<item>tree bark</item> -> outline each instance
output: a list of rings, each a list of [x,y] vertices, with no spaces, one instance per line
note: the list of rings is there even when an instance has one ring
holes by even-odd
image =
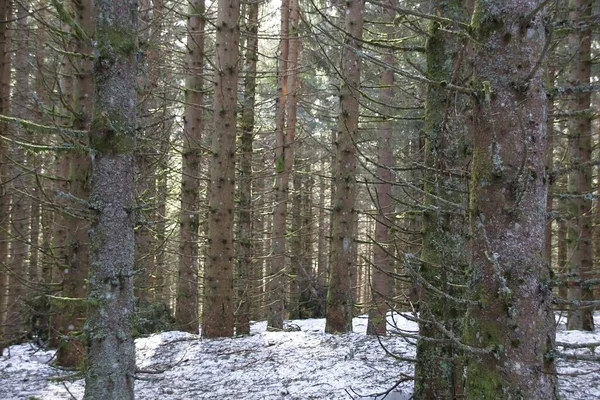
[[[25,163],[26,157],[24,147],[13,144],[8,149],[12,163],[10,166],[11,176],[9,180],[12,184],[12,197],[10,223],[10,271],[8,275],[7,318],[5,325],[6,335],[12,339],[24,339],[23,334],[26,329],[22,305],[25,294],[25,287],[23,283],[29,279],[27,262],[29,249],[29,221],[31,210],[31,203],[28,188],[32,184],[28,180]],[[29,75],[31,71],[29,59],[28,41],[28,11],[23,4],[18,3],[16,9],[16,21],[14,28],[19,40],[14,40],[15,54],[14,58],[15,76],[15,82],[11,104],[11,115],[19,118],[26,119],[30,117],[27,104],[30,94]],[[9,134],[15,141],[27,142],[27,134],[22,127],[12,127]]]
[[[280,55],[278,69],[278,91],[275,134],[275,185],[274,190],[275,204],[273,212],[272,259],[268,289],[268,327],[281,330],[283,326],[285,293],[286,245],[286,236],[287,230],[286,225],[290,170],[287,169],[288,163],[286,159],[288,142],[287,137],[286,117],[289,86],[288,85],[288,69],[290,34],[290,0],[282,0],[281,10],[280,47]]]
[[[198,333],[199,326],[198,305],[198,276],[199,272],[198,247],[199,238],[198,233],[200,222],[200,171],[201,151],[203,90],[204,34],[205,17],[204,12],[204,2],[200,0],[190,1],[188,20],[186,97],[184,116],[184,134],[182,158],[182,176],[180,228],[180,251],[175,316],[178,329],[193,333]]]
[[[345,32],[341,72],[343,80],[340,92],[340,113],[338,118],[334,185],[335,189],[333,203],[331,255],[329,285],[327,300],[326,333],[344,333],[352,330],[352,312],[353,304],[350,272],[355,264],[354,252],[356,233],[354,226],[356,191],[356,152],[355,143],[359,140],[358,130],[361,62],[359,54],[362,36],[364,3],[360,0],[350,0],[345,3]]]
[[[448,331],[455,337],[461,337],[464,308],[457,300],[463,297],[459,288],[464,285],[464,276],[468,264],[467,249],[469,245],[467,212],[468,204],[468,184],[466,170],[469,164],[471,139],[466,114],[468,99],[443,87],[430,85],[427,91],[424,132],[426,136],[424,184],[425,194],[423,218],[423,238],[419,276],[419,330],[420,338],[417,344],[417,362],[415,368],[415,399],[452,399],[462,396],[462,368],[458,346],[451,342],[439,326]],[[431,22],[426,48],[427,64],[427,76],[437,82],[445,81],[457,85],[465,74],[466,56],[466,47],[463,39],[447,31],[437,22]],[[468,1],[459,0],[450,2],[434,1],[433,12],[461,23],[467,20]]]
[[[92,154],[92,175],[90,204],[94,213],[90,233],[90,288],[86,329],[88,344],[88,367],[86,374],[84,400],[132,400],[134,396],[135,348],[131,330],[131,322],[133,311],[133,275],[135,243],[134,236],[135,213],[134,182],[134,156],[136,121],[136,65],[138,21],[138,3],[134,0],[96,0],[94,13],[95,37],[95,50],[94,73],[95,85],[91,126],[89,135]]]
[[[214,127],[212,143],[212,157],[210,167],[210,175],[207,264],[205,269],[202,335],[206,337],[217,337],[232,336],[234,332],[233,307],[233,276],[234,258],[233,225],[235,181],[236,119],[238,69],[239,23],[240,5],[239,0],[219,0],[217,19],[215,25],[217,30],[216,45],[214,105]]]
[[[240,159],[239,186],[238,192],[239,204],[238,231],[238,298],[240,303],[237,314],[237,324],[236,333],[245,335],[250,334],[250,314],[258,294],[256,289],[259,285],[255,269],[258,268],[253,240],[253,236],[258,232],[253,229],[253,201],[255,197],[255,192],[253,184],[253,173],[252,169],[255,116],[254,112],[256,95],[257,62],[258,56],[259,0],[253,0],[248,3],[246,19],[246,51],[244,57],[244,101],[241,117]]]
[[[569,254],[568,269],[569,273],[568,298],[573,302],[594,300],[593,287],[585,283],[586,280],[596,278],[593,274],[592,209],[592,166],[577,166],[591,161],[592,142],[591,118],[587,112],[591,104],[591,92],[575,92],[569,102],[569,111],[573,114],[568,121],[568,139],[569,165],[572,169],[568,177],[567,192],[573,197],[568,200],[567,211],[568,218],[567,227],[567,242]],[[573,86],[589,85],[591,69],[591,27],[585,22],[591,18],[592,0],[570,0],[569,5],[569,18],[575,28],[568,35],[569,48],[575,52],[569,64],[568,83]],[[594,307],[583,307],[571,304],[568,314],[567,329],[594,331],[593,315]]]
[[[0,123],[0,180],[2,183],[0,190],[0,231],[0,352],[4,347],[6,343],[6,331],[5,326],[7,313],[6,312],[7,271],[8,259],[8,231],[10,212],[10,192],[8,189],[8,146],[5,137],[8,137],[8,125],[5,123]],[[11,32],[8,28],[8,23],[1,23],[0,28],[0,111],[4,116],[8,114],[10,107],[11,69]],[[0,3],[0,19],[3,21],[9,21],[12,15],[11,10],[12,4],[12,0],[2,0]]]
[[[391,200],[393,156],[392,151],[392,131],[393,127],[392,120],[393,110],[389,107],[383,107],[382,113],[385,119],[379,127],[377,173],[376,195],[375,239],[371,272],[372,302],[368,316],[367,334],[385,336],[387,331],[386,315],[393,297],[392,278],[392,259],[389,254],[393,251],[390,241],[390,216],[393,211]],[[393,50],[388,49],[381,60],[388,66],[383,72],[381,83],[383,88],[380,93],[382,106],[394,104],[394,75],[393,68],[395,59]],[[391,10],[384,9],[384,21],[388,24],[385,33],[387,40],[393,41],[395,28],[393,22],[395,15]],[[389,5],[393,6],[397,4],[396,0],[391,0]]]
[[[475,91],[473,117],[474,140],[471,182],[470,213],[473,247],[469,286],[470,298],[475,304],[470,304],[464,326],[466,343],[480,350],[468,353],[465,395],[466,399],[554,399],[558,397],[556,373],[553,355],[555,335],[555,328],[549,270],[543,256],[546,213],[547,178],[545,168],[547,102],[540,65],[545,51],[544,11],[535,9],[542,4],[541,0],[481,0],[476,2],[472,20],[473,36],[478,44],[473,59],[473,87]]]
[[[62,339],[57,354],[57,362],[64,367],[78,367],[86,357],[81,335],[86,317],[85,302],[87,287],[84,283],[89,275],[89,233],[90,226],[85,201],[89,200],[90,191],[89,180],[91,164],[87,151],[80,150],[89,144],[85,139],[70,152],[68,178],[69,194],[82,202],[71,201],[69,205],[70,213],[64,217],[66,228],[66,264],[62,271],[62,287],[61,296],[64,300],[57,299],[57,316],[54,328],[57,329]],[[73,75],[73,88],[71,106],[74,113],[72,126],[74,129],[85,130],[90,128],[94,86],[92,74],[92,62],[87,58],[76,59],[71,59]],[[93,34],[93,7],[91,1],[73,1],[72,6],[76,21],[90,38]],[[81,54],[92,54],[91,42],[82,39],[73,41],[73,51]]]

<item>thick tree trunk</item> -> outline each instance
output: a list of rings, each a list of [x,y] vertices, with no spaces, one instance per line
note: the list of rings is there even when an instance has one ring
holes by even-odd
[[[469,288],[471,301],[464,325],[466,343],[480,350],[472,350],[468,355],[465,394],[466,399],[554,399],[558,397],[555,365],[553,357],[555,329],[549,269],[543,257],[546,210],[547,178],[545,168],[547,102],[539,63],[544,56],[545,31],[543,11],[535,9],[542,4],[542,0],[476,1],[472,24],[474,38],[478,44],[473,59],[475,94],[473,116],[474,141],[471,183],[470,212],[473,246]]]
[[[331,256],[331,266],[327,302],[326,333],[344,333],[352,330],[352,318],[353,304],[350,271],[355,265],[354,251],[356,235],[354,227],[356,188],[356,166],[357,162],[355,144],[359,140],[358,129],[360,85],[361,58],[359,54],[362,36],[364,3],[360,0],[350,0],[345,3],[345,33],[341,73],[344,81],[340,90],[340,111],[337,130],[335,174],[335,190],[333,201]]]
[[[95,0],[95,51],[97,55],[94,64],[95,87],[90,135],[90,145],[92,153],[92,177],[90,203],[94,213],[90,234],[90,289],[86,330],[88,342],[88,356],[84,400],[132,400],[134,396],[135,348],[131,330],[133,310],[133,289],[135,201],[133,188],[136,121],[136,69],[138,14],[138,3],[134,0]]]
[[[178,329],[198,334],[199,325],[198,306],[198,276],[199,272],[198,255],[198,233],[200,222],[200,175],[202,120],[203,89],[204,33],[205,18],[204,13],[204,2],[200,0],[193,0],[189,6],[188,24],[186,101],[184,116],[184,134],[182,158],[182,179],[180,221],[180,252],[176,303],[176,322]]]
[[[567,213],[568,217],[567,230],[567,241],[569,252],[568,269],[570,274],[568,297],[573,302],[594,300],[593,287],[584,281],[595,278],[593,274],[592,211],[592,165],[577,166],[591,161],[592,140],[591,119],[589,111],[591,103],[591,93],[587,91],[574,93],[569,103],[569,112],[574,115],[569,118],[568,131],[569,166],[573,169],[568,178],[567,192],[573,197],[568,200]],[[571,22],[575,28],[569,33],[568,40],[569,48],[575,52],[569,64],[568,83],[574,86],[589,85],[591,68],[591,27],[585,22],[590,19],[592,12],[592,0],[570,0],[569,5]],[[593,312],[594,308],[571,305],[568,315],[567,329],[594,331]]]
[[[235,182],[236,118],[238,75],[239,18],[240,8],[239,0],[219,0],[217,20],[215,25],[217,30],[216,45],[217,54],[215,64],[216,71],[214,97],[214,127],[212,143],[212,157],[210,167],[210,175],[207,264],[205,270],[202,334],[205,337],[217,337],[232,336],[234,332],[233,307],[233,279],[234,257],[233,228]]]

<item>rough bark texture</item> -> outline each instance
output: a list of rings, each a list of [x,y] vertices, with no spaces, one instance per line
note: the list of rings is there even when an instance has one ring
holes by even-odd
[[[95,86],[90,134],[90,146],[92,150],[92,177],[90,203],[94,213],[90,234],[90,289],[86,330],[88,342],[88,368],[86,372],[84,400],[124,399],[134,399],[135,347],[131,332],[133,308],[133,274],[135,243],[134,238],[135,201],[133,188],[135,132],[136,128],[136,65],[138,14],[137,0],[95,0],[95,53],[94,70]]]
[[[376,188],[376,195],[375,240],[371,273],[372,303],[368,316],[367,334],[385,336],[387,331],[386,315],[393,296],[392,278],[391,276],[393,260],[390,254],[393,249],[390,242],[390,216],[393,210],[391,202],[391,183],[393,179],[391,169],[393,165],[392,142],[391,142],[393,126],[392,122],[393,110],[385,106],[382,113],[386,119],[381,124],[379,128],[378,149],[378,162],[376,176],[378,180]],[[382,61],[389,67],[384,70],[381,82],[381,105],[394,105],[394,73],[392,69],[395,59],[393,50],[387,50]],[[386,31],[387,40],[393,40],[395,27],[393,23],[396,14],[390,10],[384,9],[384,20],[387,24]],[[394,6],[397,1],[391,0],[389,6]]]
[[[544,164],[546,144],[546,97],[538,62],[543,58],[545,37],[543,10],[531,15],[532,11],[541,4],[540,0],[481,0],[476,2],[472,23],[473,36],[478,44],[473,58],[473,87],[475,91],[473,117],[474,140],[471,185],[470,212],[473,246],[469,286],[470,298],[478,304],[469,306],[464,328],[466,343],[483,350],[468,355],[465,394],[466,399],[556,399],[558,395],[553,354],[555,335],[554,315],[552,311],[552,295],[549,285],[549,269],[543,258],[547,180]]]
[[[326,333],[344,333],[352,330],[352,312],[353,304],[350,272],[355,263],[354,252],[356,233],[354,225],[356,190],[356,166],[357,162],[355,144],[358,139],[358,130],[361,59],[358,53],[361,47],[364,4],[361,0],[350,0],[345,3],[345,33],[341,72],[343,80],[340,92],[340,113],[338,119],[334,184],[335,188],[333,196],[332,234],[329,288],[327,299]]]
[[[238,292],[239,306],[237,312],[237,321],[236,334],[250,334],[250,316],[252,305],[256,301],[258,284],[256,271],[257,265],[254,255],[253,235],[258,232],[253,231],[252,217],[253,199],[253,185],[252,162],[255,118],[254,111],[256,95],[256,85],[258,50],[258,30],[259,0],[253,0],[247,4],[246,27],[246,51],[244,57],[244,100],[241,117],[240,158],[238,199],[239,197],[238,237]]]
[[[215,25],[217,31],[216,44],[217,53],[215,63],[216,73],[214,86],[214,127],[212,143],[212,156],[210,168],[210,183],[208,229],[209,239],[205,274],[202,336],[207,337],[217,337],[232,336],[234,332],[234,325],[232,304],[233,300],[233,275],[234,259],[233,226],[235,181],[236,119],[238,68],[239,21],[240,5],[239,0],[219,0],[217,19]]]
[[[184,115],[184,131],[182,161],[182,176],[180,228],[180,249],[175,318],[178,329],[193,333],[198,333],[199,326],[198,305],[198,275],[199,271],[198,256],[198,231],[200,223],[200,170],[202,125],[204,41],[204,27],[205,23],[204,8],[204,2],[200,0],[190,2],[188,20],[186,100]]]
[[[590,162],[592,147],[591,113],[587,112],[591,104],[591,93],[587,91],[579,92],[575,91],[569,102],[569,112],[574,115],[569,118],[568,131],[569,166],[573,169],[568,178],[567,190],[570,197],[567,207],[567,241],[569,254],[568,269],[570,277],[568,295],[569,300],[576,302],[581,300],[588,301],[594,300],[593,287],[584,281],[594,278],[593,272],[592,213],[592,165],[578,166]],[[570,61],[567,82],[573,86],[590,85],[591,27],[587,23],[592,13],[592,0],[571,0],[569,4],[569,18],[575,28],[570,31],[568,38],[569,49],[575,53]],[[568,313],[567,328],[594,331],[593,313],[594,307],[584,307],[572,305]]]
[[[469,243],[467,211],[468,205],[468,183],[466,170],[470,161],[470,138],[465,115],[468,100],[465,96],[435,85],[429,85],[427,93],[424,131],[426,136],[424,184],[425,194],[423,220],[423,240],[418,284],[420,296],[419,303],[420,318],[419,325],[420,338],[417,344],[417,362],[415,368],[415,399],[453,399],[461,396],[462,368],[459,349],[448,338],[441,328],[451,332],[454,337],[461,337],[461,324],[464,313],[463,305],[453,299],[462,298],[462,293],[458,288],[464,285],[464,274],[467,268]],[[456,85],[464,75],[466,60],[464,40],[458,36],[445,30],[438,22],[432,22],[426,47],[427,65],[427,76],[438,83],[444,81]],[[467,19],[467,0],[448,1],[434,1],[433,10],[435,14],[463,22]]]

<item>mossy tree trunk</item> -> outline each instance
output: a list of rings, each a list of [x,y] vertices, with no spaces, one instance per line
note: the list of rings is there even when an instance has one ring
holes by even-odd
[[[329,285],[327,298],[326,333],[344,333],[352,330],[352,321],[353,303],[350,273],[355,264],[354,250],[357,233],[354,226],[356,194],[356,168],[357,160],[355,144],[360,139],[358,131],[361,63],[360,52],[364,17],[364,4],[362,0],[350,0],[345,3],[345,34],[342,52],[342,67],[340,71],[343,81],[340,90],[340,107],[335,145],[334,193],[333,197],[332,234]]]
[[[462,396],[462,370],[460,351],[443,330],[450,332],[455,337],[461,337],[461,324],[465,311],[461,300],[463,296],[459,288],[464,286],[464,274],[467,268],[469,241],[467,212],[468,206],[468,183],[466,170],[470,161],[471,141],[466,112],[468,99],[465,95],[431,84],[427,91],[424,132],[426,136],[424,184],[425,194],[423,218],[423,239],[419,272],[419,339],[417,345],[417,362],[415,368],[415,399],[452,399]],[[464,39],[448,31],[459,30],[458,26],[447,29],[438,22],[431,22],[426,48],[427,66],[427,76],[434,81],[459,85],[466,74],[466,48]],[[434,1],[433,13],[462,23],[468,18],[468,0]]]
[[[470,214],[473,245],[469,287],[470,299],[476,303],[469,306],[464,324],[466,342],[479,350],[468,353],[465,395],[466,399],[554,399],[558,397],[555,365],[553,357],[555,329],[549,271],[543,256],[546,212],[547,178],[545,168],[547,102],[542,80],[543,72],[539,63],[543,61],[545,40],[544,11],[539,9],[542,0],[481,0],[476,2],[471,27],[476,46],[473,58],[473,86],[474,90],[473,129],[474,137],[471,181]]]
[[[390,238],[390,216],[393,210],[391,200],[393,176],[391,170],[393,166],[392,134],[393,126],[392,120],[393,110],[388,106],[394,103],[394,74],[393,69],[395,58],[393,50],[387,49],[382,60],[388,67],[383,71],[381,82],[381,103],[384,107],[382,114],[385,119],[379,127],[378,152],[376,195],[375,239],[371,272],[372,303],[369,310],[368,319],[367,334],[385,336],[387,331],[387,323],[386,318],[393,296],[393,281],[391,276],[393,260],[390,255],[393,250]],[[395,28],[393,23],[395,16],[394,12],[389,9],[383,9],[387,40],[393,41]],[[388,3],[393,7],[398,3],[394,0]]]
[[[215,63],[216,73],[214,85],[214,128],[212,142],[212,156],[210,166],[210,176],[207,263],[205,269],[202,333],[204,337],[219,337],[232,336],[234,332],[233,303],[233,279],[234,257],[233,228],[235,181],[236,123],[237,92],[238,80],[239,24],[240,5],[239,0],[219,0],[216,26],[216,56]]]
[[[89,137],[92,154],[92,171],[90,204],[94,213],[90,233],[90,268],[88,310],[88,319],[85,327],[88,343],[88,356],[84,400],[132,400],[134,396],[135,348],[131,330],[133,310],[133,273],[135,244],[134,235],[135,213],[134,182],[134,155],[136,124],[136,65],[138,22],[138,4],[136,0],[96,0],[94,13],[95,43],[93,112]]]
[[[175,318],[178,329],[193,333],[198,333],[199,326],[198,305],[198,280],[199,268],[198,251],[200,216],[200,182],[201,140],[203,125],[203,95],[204,29],[205,23],[204,2],[200,0],[193,0],[189,5],[187,50],[186,92],[184,118],[184,132],[182,158],[181,199],[180,222],[180,253],[179,260]]]
[[[568,103],[571,115],[568,122],[568,137],[569,165],[572,170],[568,177],[567,191],[570,196],[567,207],[567,240],[569,255],[568,264],[569,280],[568,299],[574,302],[594,300],[593,287],[586,283],[586,280],[595,278],[593,269],[592,216],[592,165],[584,165],[590,162],[592,147],[591,140],[592,132],[591,115],[589,110],[591,103],[591,93],[587,91],[575,91]],[[570,31],[568,37],[568,46],[574,53],[569,64],[567,83],[576,86],[590,85],[591,61],[591,28],[587,23],[592,14],[592,0],[570,0],[569,5],[569,19],[575,28]],[[572,304],[568,314],[567,329],[594,331],[593,307],[584,307]]]

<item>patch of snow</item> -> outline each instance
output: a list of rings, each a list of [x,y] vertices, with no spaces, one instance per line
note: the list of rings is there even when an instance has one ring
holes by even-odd
[[[250,336],[216,339],[204,339],[197,335],[181,332],[165,332],[136,340],[138,379],[135,384],[136,400],[213,399],[277,400],[284,399],[320,399],[409,400],[412,392],[412,381],[403,382],[387,393],[399,380],[400,374],[413,375],[413,365],[388,356],[376,338],[366,335],[367,317],[358,317],[353,320],[354,332],[334,336],[324,333],[325,320],[321,319],[298,320],[288,321],[290,326],[297,325],[301,331],[285,332],[268,332],[264,321],[252,323]],[[42,350],[28,344],[11,346],[0,359],[0,400],[27,400],[34,398],[45,400],[82,399],[84,390],[83,379],[59,382],[48,378],[69,376],[71,372],[52,367],[54,351]],[[567,361],[561,359],[558,364],[559,376],[561,395],[572,400],[600,398],[600,372],[597,364],[583,361]],[[568,343],[586,343],[600,341],[600,332],[565,331],[563,317],[557,315],[557,341]],[[411,358],[415,356],[415,344],[398,336],[381,337],[381,342],[391,353]],[[390,315],[388,319],[394,330],[417,334],[417,324],[399,315]],[[564,350],[574,354],[590,354],[590,348]],[[595,320],[600,325],[600,313]],[[587,375],[577,375],[586,370]]]

